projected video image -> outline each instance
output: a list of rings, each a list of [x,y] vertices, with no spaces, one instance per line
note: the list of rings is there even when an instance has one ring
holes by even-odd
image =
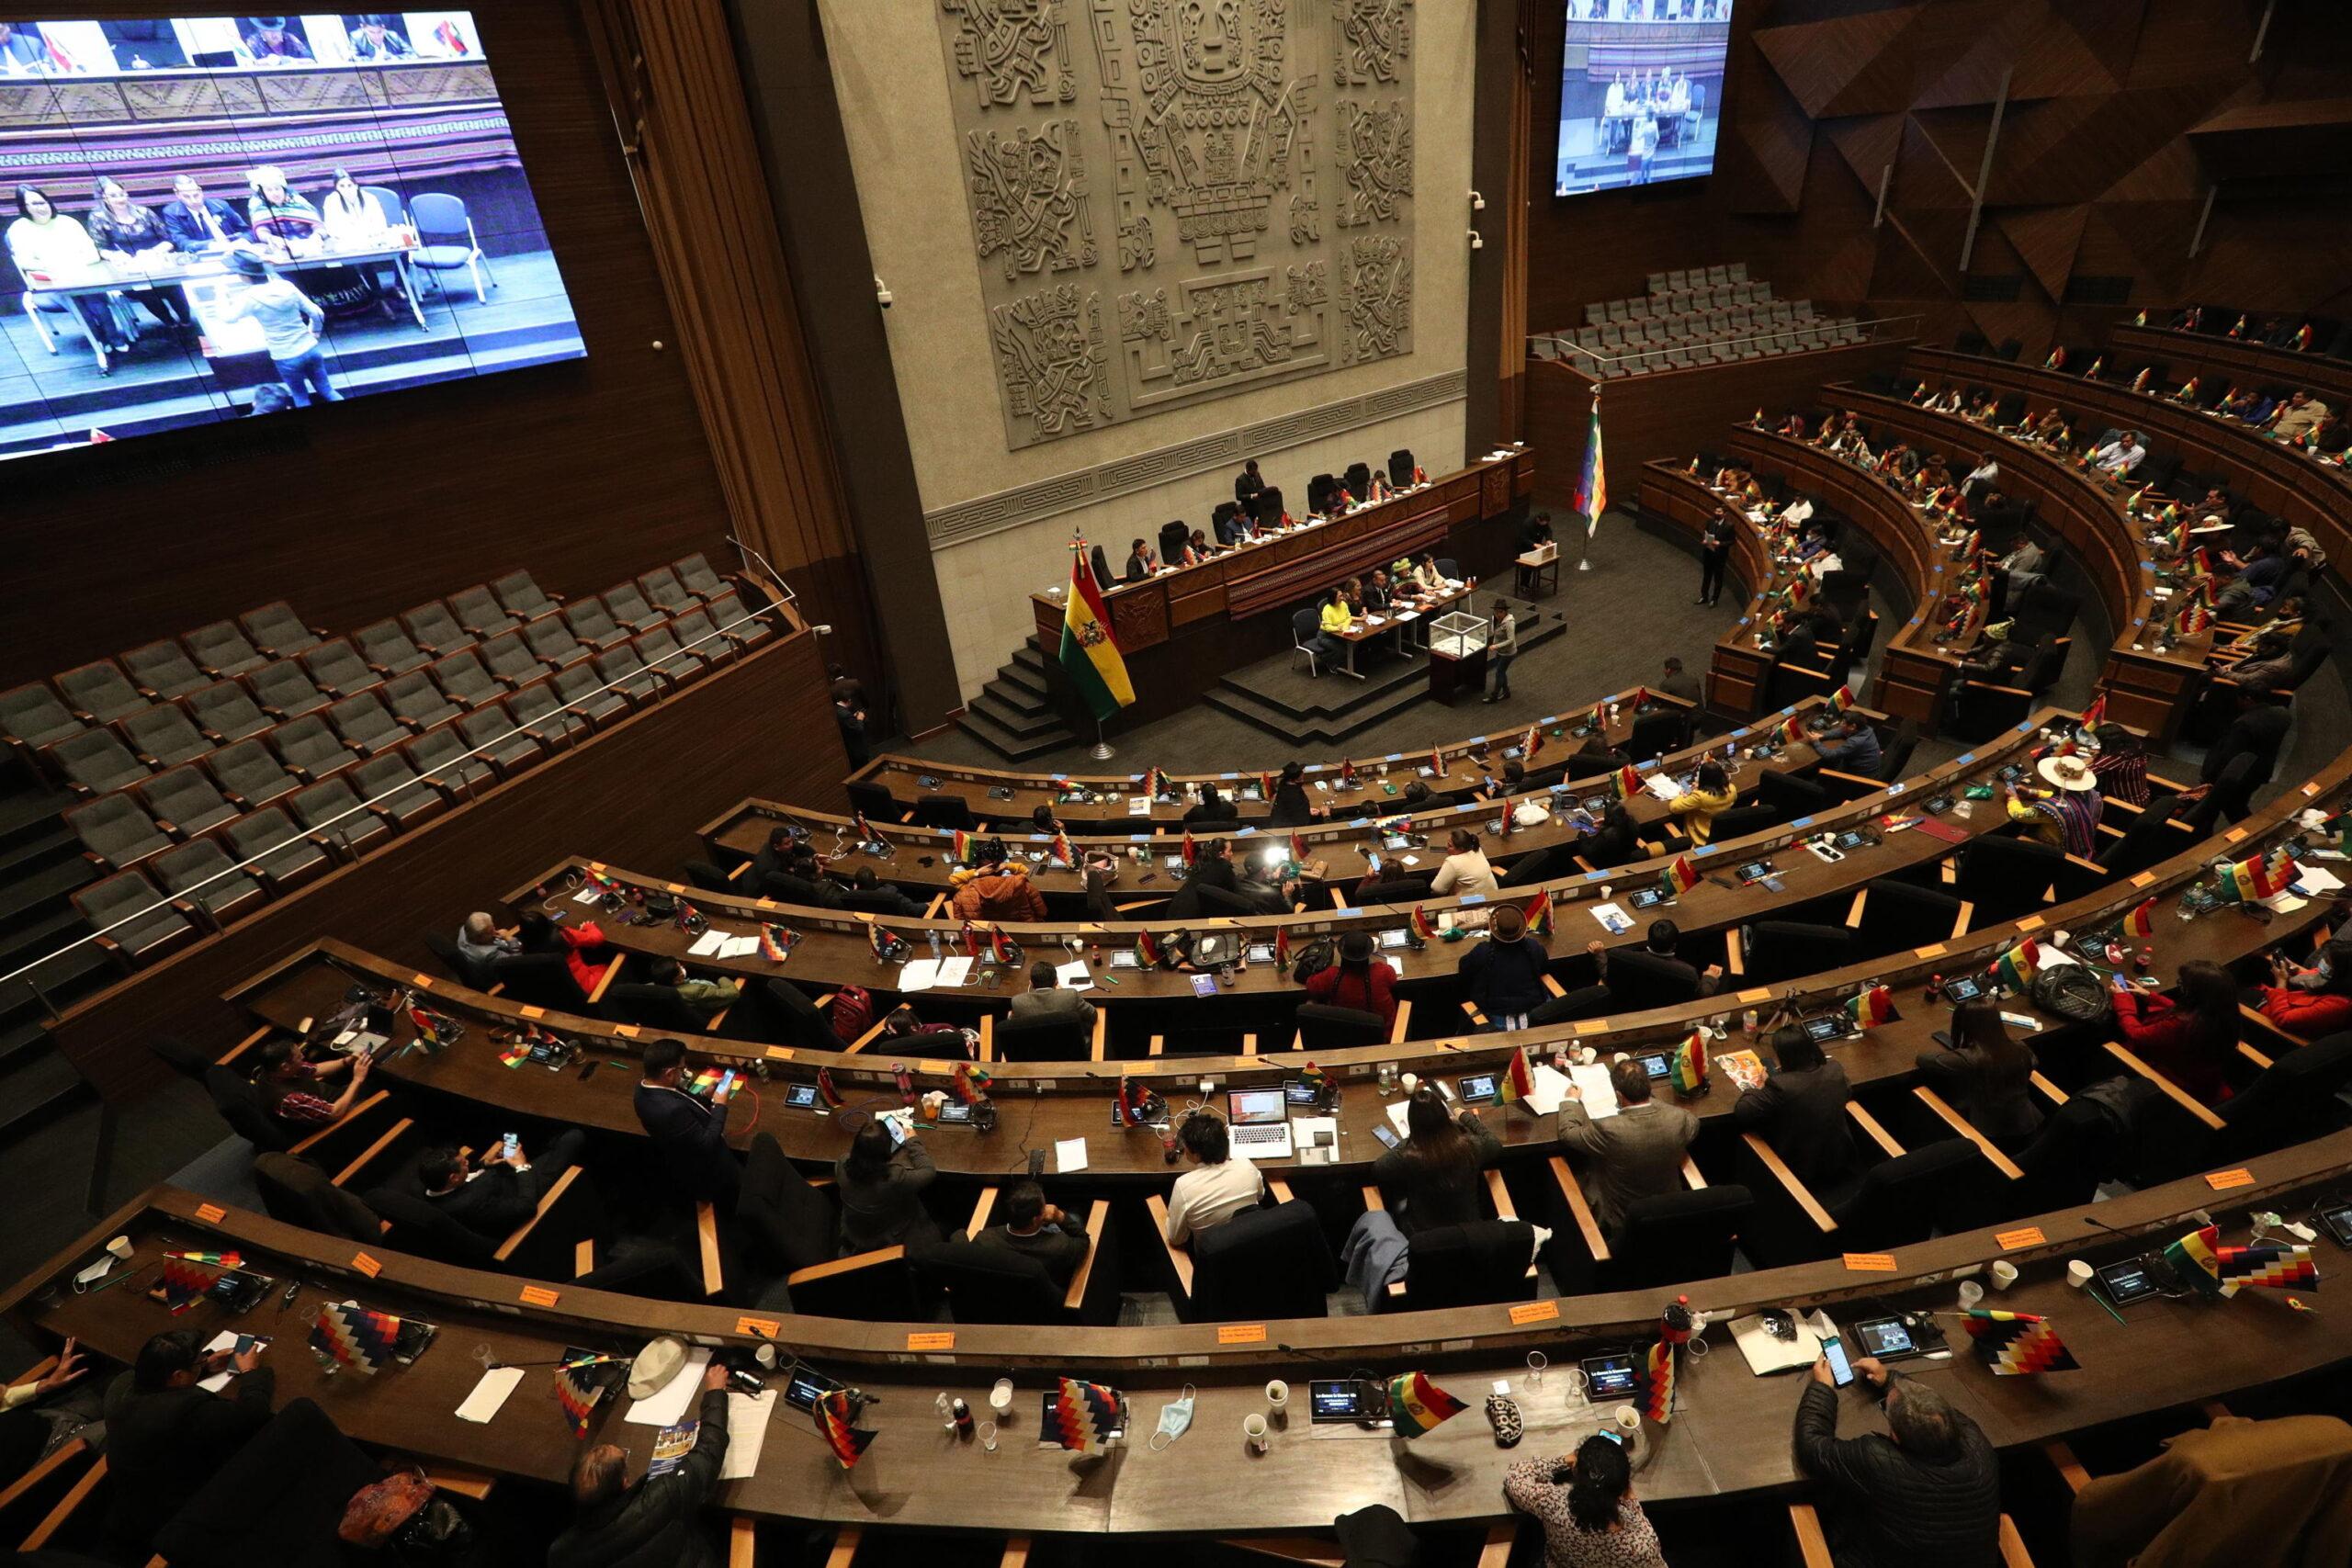
[[[407,12],[0,23],[0,457],[13,457],[580,357],[585,350],[470,12]]]
[[[1568,0],[1555,194],[1559,197],[1702,176],[1713,170],[1720,116],[1720,100],[1733,0]]]

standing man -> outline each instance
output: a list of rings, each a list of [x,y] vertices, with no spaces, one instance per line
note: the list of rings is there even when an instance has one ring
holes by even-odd
[[[1713,606],[1720,596],[1733,538],[1730,522],[1719,513],[1708,520],[1702,530],[1701,539],[1702,581],[1699,597],[1694,603],[1700,606]]]
[[[1255,459],[1246,460],[1243,471],[1235,479],[1234,485],[1235,498],[1244,515],[1255,519],[1255,498],[1265,487],[1260,475],[1258,463]]]
[[[2000,1561],[1998,1472],[1995,1452],[1980,1428],[1924,1382],[1893,1375],[1876,1358],[1859,1358],[1852,1368],[1883,1408],[1891,1435],[1838,1438],[1838,1397],[1826,1358],[1815,1362],[1795,1416],[1794,1449],[1799,1467],[1829,1491],[1836,1506],[1827,1511],[1834,1561],[1842,1568],[1980,1568]]]
[[[1507,601],[1496,599],[1492,605],[1494,619],[1488,651],[1493,662],[1493,690],[1481,700],[1489,704],[1510,697],[1509,672],[1510,665],[1518,654],[1518,638],[1515,618]]]
[[[232,321],[251,317],[261,325],[269,357],[298,407],[308,407],[314,392],[323,401],[342,400],[343,395],[331,383],[318,334],[325,321],[322,309],[290,282],[274,276],[260,256],[242,252],[232,259],[235,270],[253,284],[222,309],[222,319]]]

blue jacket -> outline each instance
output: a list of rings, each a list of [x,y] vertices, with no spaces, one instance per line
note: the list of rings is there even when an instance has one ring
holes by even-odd
[[[1515,942],[1502,942],[1491,939],[1481,940],[1464,955],[1458,968],[1468,982],[1471,999],[1488,1019],[1531,1012],[1549,998],[1543,983],[1549,954],[1536,938],[1524,936]]]
[[[198,218],[184,202],[175,199],[164,208],[161,219],[175,245],[182,251],[194,252],[205,249],[213,242]],[[200,202],[222,234],[232,240],[246,236],[250,229],[243,216],[227,202],[207,197]]]

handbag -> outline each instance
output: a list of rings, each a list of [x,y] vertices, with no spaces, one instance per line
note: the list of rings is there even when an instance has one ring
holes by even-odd
[[[401,1472],[363,1487],[348,1500],[336,1531],[339,1540],[373,1551],[390,1543],[433,1499],[434,1486],[418,1472]]]
[[[2105,1020],[2110,1012],[2109,987],[2087,965],[2069,964],[2041,968],[2030,982],[2027,993],[2036,1008],[2047,1014],[2070,1022],[2087,1023]]]
[[[1336,957],[1333,945],[1329,940],[1319,939],[1306,943],[1293,960],[1293,976],[1302,985],[1315,975],[1332,966]]]

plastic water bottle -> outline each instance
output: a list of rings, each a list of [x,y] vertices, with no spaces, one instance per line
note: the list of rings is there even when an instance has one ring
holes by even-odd
[[[942,953],[942,945],[940,934],[935,931],[928,932],[929,945],[932,959],[935,963],[940,959]]]

